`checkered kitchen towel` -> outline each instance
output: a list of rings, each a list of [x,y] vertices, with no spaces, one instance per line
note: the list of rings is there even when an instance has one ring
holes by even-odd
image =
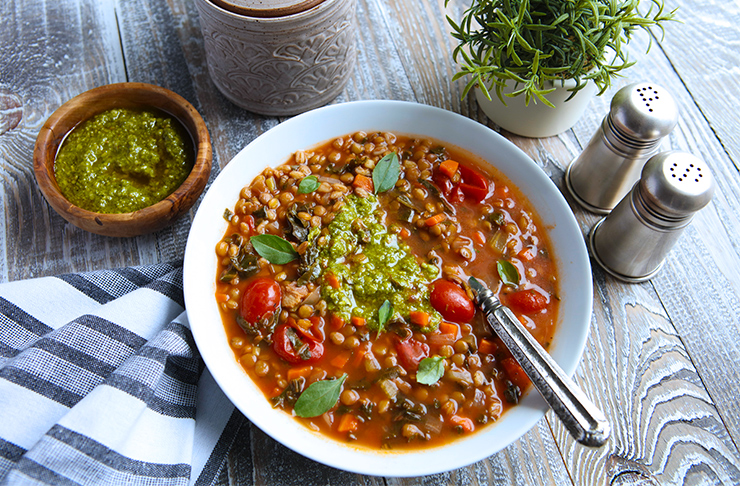
[[[0,284],[0,484],[111,484],[116,483],[158,485],[181,484],[214,484],[223,475],[226,455],[238,431],[247,422],[222,393],[204,367],[193,340],[184,310],[181,264],[162,264],[43,278]]]

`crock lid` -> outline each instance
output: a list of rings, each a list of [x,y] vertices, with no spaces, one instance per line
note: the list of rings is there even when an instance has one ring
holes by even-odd
[[[227,10],[240,15],[265,18],[270,17],[280,17],[295,14],[310,9],[324,0],[210,0],[216,5]]]

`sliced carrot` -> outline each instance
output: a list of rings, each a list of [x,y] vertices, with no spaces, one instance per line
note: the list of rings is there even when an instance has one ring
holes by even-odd
[[[345,321],[342,317],[336,314],[331,314],[331,316],[329,320],[329,324],[330,328],[334,330],[338,330],[344,327]]]
[[[225,302],[229,300],[229,296],[226,294],[217,293],[216,295],[215,293],[216,301],[220,303],[221,303]]]
[[[442,162],[439,167],[440,172],[446,175],[451,179],[457,171],[459,166],[458,162],[453,160],[449,159]]]
[[[520,365],[515,359],[510,357],[502,360],[501,363],[510,381],[523,391],[530,384],[530,380]]]
[[[404,227],[399,231],[398,236],[402,239],[407,239],[411,234],[409,230],[406,228]]]
[[[480,245],[484,245],[486,242],[486,237],[484,233],[480,231],[478,231],[473,234],[473,239],[476,243]]]
[[[478,352],[485,354],[492,354],[496,352],[498,348],[497,344],[493,341],[486,338],[482,338],[478,345]]]
[[[293,367],[287,370],[287,377],[289,381],[301,377],[307,377],[312,371],[313,367],[309,365],[299,367]]]
[[[529,261],[536,257],[537,253],[536,248],[529,246],[521,250],[517,255],[519,259],[525,261]]]
[[[357,428],[359,424],[358,420],[352,413],[347,413],[342,415],[339,421],[337,430],[340,432],[354,432]]]
[[[426,226],[430,227],[434,226],[439,223],[440,223],[446,219],[446,215],[443,213],[439,213],[433,216],[432,216],[425,221]]]
[[[363,189],[368,192],[372,193],[374,191],[374,187],[372,179],[368,177],[361,174],[357,174],[354,179],[352,184],[354,187],[358,187]]]
[[[340,288],[340,282],[338,278],[334,273],[328,272],[324,275],[325,282],[334,289],[336,289]]]
[[[360,316],[355,316],[353,315],[350,320],[351,324],[358,327],[365,326],[366,322],[366,319]]]
[[[463,431],[468,432],[472,432],[475,428],[473,421],[471,419],[457,415],[453,415],[447,420],[454,426],[458,426],[462,427]]]
[[[444,334],[454,335],[457,336],[459,329],[458,325],[444,321],[442,321],[439,326],[439,331]]]
[[[421,327],[425,327],[428,325],[430,317],[429,313],[424,311],[410,311],[409,318],[412,323]]]
[[[352,354],[349,350],[336,356],[330,360],[330,364],[334,366],[339,369],[344,369]]]
[[[352,357],[350,365],[352,369],[357,368],[362,362],[364,358],[367,351],[367,347],[363,346],[359,346],[361,347],[356,348]]]

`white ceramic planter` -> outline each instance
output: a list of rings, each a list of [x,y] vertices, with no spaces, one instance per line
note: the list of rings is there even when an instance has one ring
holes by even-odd
[[[569,101],[564,101],[572,94],[567,89],[575,86],[575,81],[567,80],[562,86],[559,82],[555,84],[556,90],[545,97],[556,107],[554,109],[535,99],[531,99],[529,105],[525,107],[525,96],[521,95],[511,98],[505,97],[506,106],[500,101],[494,90],[490,92],[492,99],[488,99],[479,87],[475,88],[476,99],[483,112],[495,123],[505,130],[521,136],[536,138],[554,136],[571,128],[580,118],[597,92],[597,86],[591,81]],[[506,86],[503,92],[510,93],[515,90],[512,82]]]

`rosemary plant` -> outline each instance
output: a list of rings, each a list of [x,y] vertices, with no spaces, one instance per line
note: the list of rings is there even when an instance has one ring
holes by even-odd
[[[489,89],[494,87],[498,98],[504,103],[502,91],[508,79],[514,81],[517,89],[506,95],[512,97],[524,94],[526,105],[534,97],[549,106],[554,106],[544,97],[554,89],[546,86],[548,81],[563,84],[566,79],[573,79],[576,83],[568,100],[591,80],[598,86],[600,95],[610,86],[612,79],[634,63],[629,60],[625,47],[636,28],[648,31],[655,26],[664,34],[663,22],[675,19],[675,10],[666,13],[662,0],[651,0],[649,10],[643,15],[638,10],[640,0],[473,0],[472,5],[465,11],[459,24],[446,17],[453,30],[452,34],[459,42],[453,53],[453,59],[462,66],[452,81],[465,77],[471,77],[463,92],[463,97],[477,84],[490,100]]]

